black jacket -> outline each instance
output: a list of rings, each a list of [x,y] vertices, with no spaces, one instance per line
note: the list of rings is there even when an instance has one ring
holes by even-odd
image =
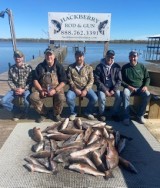
[[[104,63],[105,59],[103,59],[102,58],[101,63],[99,63],[96,67],[96,68],[94,72],[95,83],[97,87],[97,90],[103,91],[103,92],[112,90],[116,91],[116,90],[120,89],[121,83],[122,82],[121,67],[116,63],[113,64],[110,71],[111,71],[111,79],[113,84],[113,88],[107,88],[105,85],[106,81],[105,68]]]
[[[38,64],[35,70],[33,79],[36,80],[40,81],[46,72],[49,72],[56,71],[58,79],[59,84],[60,83],[62,82],[67,83],[67,78],[65,70],[62,64],[60,64],[56,59],[53,66],[51,67],[48,66],[46,61],[44,60],[42,63]]]

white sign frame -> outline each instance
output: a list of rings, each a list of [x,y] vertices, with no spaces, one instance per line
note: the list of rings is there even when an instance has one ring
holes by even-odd
[[[48,16],[49,36],[49,40],[58,41],[102,41],[100,42],[109,41],[110,39],[110,31],[111,17],[111,13],[75,13],[67,12],[69,13],[59,12],[48,12]]]

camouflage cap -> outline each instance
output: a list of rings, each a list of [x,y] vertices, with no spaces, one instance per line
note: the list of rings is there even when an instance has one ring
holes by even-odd
[[[44,54],[51,53],[51,54],[55,54],[53,49],[49,48],[47,48],[44,52]]]
[[[14,50],[14,57],[24,57],[24,55],[20,50],[16,50],[15,52]]]

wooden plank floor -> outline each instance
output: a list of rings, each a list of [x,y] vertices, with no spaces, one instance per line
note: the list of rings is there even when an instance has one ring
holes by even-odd
[[[1,148],[11,133],[15,127],[16,125],[16,123],[12,121],[6,120],[8,121],[0,121],[0,128],[1,132],[0,141],[0,148]]]

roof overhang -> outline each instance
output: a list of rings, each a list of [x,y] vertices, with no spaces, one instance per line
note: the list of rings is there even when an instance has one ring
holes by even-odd
[[[160,34],[158,34],[156,35],[149,36],[146,38],[160,38]]]

